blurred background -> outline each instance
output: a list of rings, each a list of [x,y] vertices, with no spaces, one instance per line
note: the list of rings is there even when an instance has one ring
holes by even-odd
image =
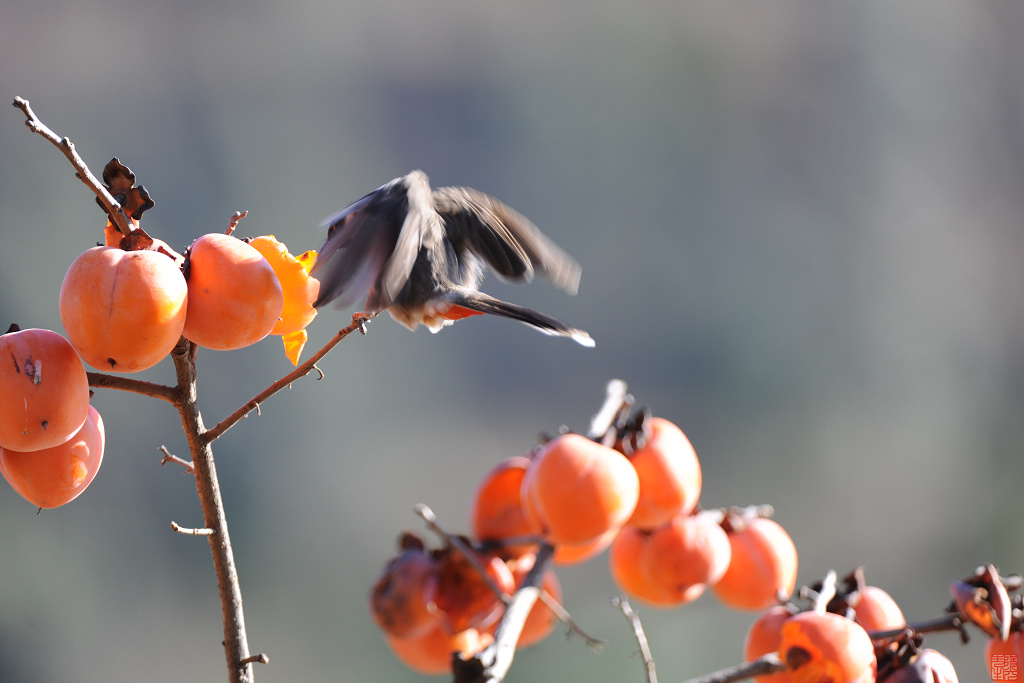
[[[771,502],[800,550],[800,584],[865,564],[868,580],[889,590],[912,621],[938,616],[949,602],[948,584],[990,561],[1006,572],[1023,571],[1024,391],[1024,4],[980,1],[821,3],[523,2],[159,2],[39,0],[0,8],[0,95],[27,97],[45,124],[72,139],[95,173],[117,155],[157,200],[143,226],[176,248],[225,227],[232,211],[249,210],[240,234],[274,234],[295,253],[320,247],[319,219],[414,167],[427,171],[434,185],[470,185],[495,195],[528,216],[583,264],[582,283],[575,299],[541,281],[519,288],[487,279],[485,290],[585,328],[598,343],[592,351],[500,319],[469,319],[434,336],[381,317],[320,362],[325,378],[298,381],[216,442],[215,451],[242,584],[251,649],[271,657],[255,674],[258,681],[421,681],[392,657],[368,617],[365,596],[403,529],[423,531],[412,505],[428,502],[452,531],[465,531],[472,490],[489,467],[563,425],[583,431],[610,378],[624,378],[638,401],[685,429],[703,462],[705,507]],[[73,504],[40,513],[6,486],[0,491],[0,682],[223,681],[220,610],[207,543],[172,533],[168,523],[202,526],[193,480],[159,464],[159,445],[187,454],[176,412],[161,402],[101,389],[93,400],[106,422],[108,443],[102,472]],[[0,122],[0,321],[61,330],[56,298],[67,265],[101,237],[105,218],[63,157],[8,106]],[[599,654],[557,635],[518,656],[508,681],[643,680],[629,625],[608,601],[616,592],[603,557],[560,571],[567,607],[586,630],[610,642]],[[737,662],[752,614],[731,612],[709,595],[677,611],[638,607],[662,678],[677,681]],[[291,368],[276,337],[241,352],[199,351],[199,406],[211,426]],[[986,680],[981,636],[966,647],[950,634],[927,637],[956,662],[962,680]],[[312,324],[308,355],[349,322],[349,311],[324,310]],[[167,360],[141,377],[171,383],[174,369]]]

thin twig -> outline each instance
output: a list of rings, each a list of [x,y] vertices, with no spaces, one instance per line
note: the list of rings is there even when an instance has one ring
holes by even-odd
[[[165,446],[161,445],[158,449],[165,454],[161,461],[161,466],[165,465],[169,462],[180,465],[186,469],[188,473],[194,474],[194,468],[192,463],[170,453]]]
[[[228,226],[226,230],[225,234],[232,235],[241,219],[247,216],[247,210],[245,211],[235,211],[229,220]]]
[[[261,664],[269,664],[269,658],[267,654],[263,653],[258,653],[260,654],[253,655],[240,662],[243,666],[244,665],[252,663]]]
[[[769,653],[758,659],[689,680],[684,683],[732,683],[752,678],[756,676],[765,676],[775,673],[786,671],[787,667],[785,663],[781,661],[776,653]]]
[[[68,159],[76,171],[76,176],[94,192],[108,211],[119,231],[125,236],[132,231],[132,224],[120,203],[113,197],[105,186],[93,175],[84,161],[75,150],[75,145],[66,137],[62,138],[41,122],[32,109],[28,100],[20,97],[14,97],[13,105],[21,110],[26,116],[26,124],[32,132],[37,133],[46,139],[59,149]]]
[[[193,528],[183,527],[171,520],[170,525],[172,530],[178,533],[186,535],[205,536],[212,536],[216,534],[215,529],[205,528]]]
[[[232,413],[212,428],[203,432],[202,437],[203,441],[208,444],[220,437],[225,432],[275,394],[315,369],[323,378],[323,372],[314,365],[344,339],[352,333],[358,330],[365,334],[365,323],[372,318],[363,316],[354,316],[351,324],[337,333],[327,344],[293,371],[276,381]]]
[[[633,398],[628,393],[628,386],[623,380],[613,379],[606,386],[606,398],[598,412],[592,416],[591,422],[586,437],[596,441],[602,440],[609,432],[618,419],[624,407],[632,404]]]
[[[180,394],[177,388],[160,384],[124,377],[91,371],[87,373],[89,385],[96,388],[106,388],[134,393],[160,399],[173,404],[179,400]]]
[[[613,602],[622,612],[633,628],[634,634],[639,646],[640,651],[645,667],[645,671],[648,683],[657,683],[657,679],[655,663],[645,634],[639,617],[632,608],[626,596],[624,594],[618,597],[613,598]]]
[[[606,641],[590,635],[584,631],[576,622],[562,604],[555,599],[552,595],[545,590],[541,590],[538,599],[555,614],[556,617],[568,628],[570,633],[574,634],[584,640],[584,643],[593,650],[599,650],[606,645]]]

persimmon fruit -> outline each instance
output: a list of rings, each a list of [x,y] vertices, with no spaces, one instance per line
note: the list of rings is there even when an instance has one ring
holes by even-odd
[[[904,616],[899,606],[889,593],[880,587],[868,585],[863,587],[860,591],[860,597],[854,608],[856,619],[866,631],[885,631],[903,627],[906,623]]]
[[[934,649],[925,648],[915,655],[912,660],[905,665],[893,670],[882,679],[883,683],[958,683],[959,679],[951,662],[946,656]],[[1020,680],[1018,675],[1012,679],[1008,678],[1000,679],[990,669],[990,676],[993,681],[1002,680]]]
[[[712,586],[719,581],[730,565],[731,549],[727,534],[713,516],[705,514],[692,515],[677,515],[668,522],[650,531],[641,565],[654,583],[678,592],[685,592],[693,586]]]
[[[187,259],[188,302],[183,335],[200,346],[217,350],[233,350],[251,345],[268,335],[278,323],[285,305],[282,287],[272,267],[259,251],[242,241],[229,235],[212,233],[198,238],[190,247]]]
[[[793,683],[820,683],[830,681],[842,681],[846,683],[875,683],[876,661],[873,643],[865,630],[854,621],[838,614],[809,611],[796,614],[783,623],[778,653],[781,660],[786,663]]]
[[[514,590],[514,579],[508,567],[498,556],[477,553],[475,558],[483,568],[490,583],[481,575],[477,567],[472,564],[461,551],[451,546],[447,546],[435,554],[435,567],[427,578],[423,591],[427,609],[441,621],[448,632],[454,633],[470,628],[484,629],[496,622],[501,615],[504,605],[499,596],[495,594],[492,584],[508,595]]]
[[[66,442],[52,447],[30,452],[19,452],[0,447],[0,472],[16,492],[39,508],[54,508],[68,503],[85,491],[96,475],[102,462],[105,440],[105,433],[102,418],[94,407],[88,405],[88,416],[81,428]]]
[[[534,457],[523,481],[521,495],[529,515],[533,516],[549,541],[555,544],[580,544],[593,541],[612,530],[622,527],[633,513],[639,495],[639,483],[636,471],[623,454],[576,434],[569,433],[556,437],[543,446]]]
[[[781,641],[781,632],[783,624],[795,613],[786,605],[776,605],[764,611],[752,624],[746,635],[744,643],[744,657],[746,661],[753,661],[767,654],[777,652]],[[755,683],[792,683],[792,678],[788,672],[780,672],[775,674],[754,677]]]
[[[168,355],[180,338],[186,317],[188,291],[184,277],[172,259],[156,251],[147,250],[125,251],[116,247],[97,246],[87,250],[71,264],[61,286],[59,300],[60,316],[70,342],[88,364],[103,371],[136,372],[152,367]]]
[[[432,557],[420,547],[409,547],[404,549],[388,563],[373,587],[370,598],[370,610],[372,618],[381,630],[390,635],[403,638],[422,634],[436,626],[440,619],[428,609],[425,591],[437,565]]]
[[[651,577],[649,569],[652,556],[648,551],[651,533],[632,526],[625,526],[618,532],[609,550],[609,569],[613,580],[619,588],[630,596],[650,606],[666,608],[678,606],[695,600],[701,596],[707,587],[703,584],[669,585],[655,580]]]
[[[83,363],[71,344],[57,332],[35,328],[8,332],[0,336],[0,414],[0,447],[20,452],[29,452],[57,446],[69,440],[84,424],[89,410],[89,383]]]
[[[648,421],[647,428],[649,432],[643,445],[627,456],[638,474],[639,492],[637,505],[627,523],[637,527],[650,529],[666,522],[678,514],[689,514],[697,504],[702,486],[702,474],[700,464],[693,446],[680,428],[664,418],[654,417]]]
[[[501,461],[485,474],[475,491],[470,510],[470,525],[473,535],[483,543],[495,543],[499,545],[499,552],[507,557],[520,554],[528,549],[530,544],[504,545],[506,539],[521,538],[539,535],[541,531],[539,524],[527,517],[520,494],[524,477],[531,461],[525,456],[512,456]]]
[[[798,559],[796,548],[789,534],[774,520],[760,517],[748,518],[735,517],[729,525],[727,535],[731,549],[731,559],[728,569],[718,582],[713,585],[712,590],[723,603],[736,609],[761,610],[788,598],[794,589],[796,582]]]
[[[517,642],[517,648],[527,648],[540,642],[553,632],[558,623],[558,617],[542,599],[538,598],[527,616]],[[536,557],[535,553],[527,553],[506,562],[513,576],[516,591],[520,588],[535,563]],[[545,592],[557,602],[561,603],[562,597],[561,585],[555,572],[549,568],[545,570],[541,578],[540,590]],[[496,624],[489,630],[493,635]]]
[[[406,666],[424,675],[443,675],[451,672],[452,657],[455,652],[467,657],[477,654],[493,641],[493,637],[474,628],[470,628],[454,633],[448,631],[439,621],[434,627],[423,634],[406,638],[401,638],[385,633],[385,639],[392,652]]]

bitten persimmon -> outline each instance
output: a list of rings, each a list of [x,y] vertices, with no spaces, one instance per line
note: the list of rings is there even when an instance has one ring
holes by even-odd
[[[781,660],[786,663],[794,683],[821,683],[829,681],[842,681],[846,683],[874,683],[877,665],[872,641],[863,628],[855,622],[837,614],[808,611],[793,616],[784,623],[778,653]]]
[[[781,632],[783,624],[795,613],[790,607],[783,605],[775,605],[762,613],[754,622],[748,631],[744,643],[744,657],[746,661],[753,661],[769,653],[777,653],[781,640]],[[781,672],[770,675],[754,677],[755,683],[792,683],[792,678],[789,672]]]
[[[251,345],[268,335],[279,321],[285,303],[282,287],[272,267],[258,250],[238,239],[224,234],[207,234],[197,239],[190,248],[187,259],[188,280],[188,302],[183,335],[198,345],[215,350],[232,350]]]
[[[491,586],[495,586],[506,594],[514,591],[514,579],[507,565],[497,556],[477,553],[476,559],[487,575],[487,581],[461,551],[451,546],[447,546],[434,554],[435,567],[427,578],[424,588],[427,609],[440,619],[447,631],[454,633],[468,628],[485,629],[494,623],[501,615],[504,604]]]
[[[317,314],[317,310],[312,305],[319,293],[319,281],[308,274],[316,262],[317,252],[308,250],[296,257],[289,253],[288,248],[271,234],[250,239],[248,243],[263,255],[271,266],[278,278],[283,290],[283,307],[280,319],[271,331],[271,335],[280,335],[284,344],[287,356],[296,365],[308,336],[305,329]]]
[[[698,458],[690,442],[682,431],[673,423],[663,418],[653,417],[648,422],[647,428],[649,432],[643,445],[627,456],[639,475],[639,496],[635,510],[627,523],[642,528],[650,529],[666,522],[678,514],[689,514],[697,504],[702,486],[702,474]]]
[[[137,372],[153,366],[168,355],[180,338],[186,316],[188,291],[184,277],[172,259],[159,252],[146,250],[127,251],[114,247],[99,246],[87,250],[72,263],[64,278],[59,297],[60,316],[70,342],[86,362],[97,369],[118,372]]]
[[[728,537],[731,548],[731,559],[728,569],[718,582],[711,589],[723,603],[737,609],[756,610],[764,609],[789,597],[795,587],[798,561],[796,548],[788,533],[775,521],[767,518],[757,517],[749,518],[729,517]]]
[[[403,664],[420,673],[427,675],[441,675],[451,672],[451,663],[454,652],[468,657],[476,654],[493,642],[493,637],[487,633],[482,633],[472,627],[456,633],[448,632],[439,621],[435,627],[423,634],[406,638],[401,638],[385,633],[385,639],[390,649]]]
[[[719,581],[730,565],[731,547],[726,533],[716,519],[710,514],[679,515],[650,531],[641,566],[654,583],[676,591],[684,592],[694,586],[712,586]]]
[[[854,608],[856,619],[866,631],[884,631],[903,627],[906,623],[903,613],[894,599],[884,590],[876,586],[864,586],[859,592],[859,599]]]
[[[623,525],[633,512],[638,498],[639,484],[636,471],[625,456],[616,451],[577,434],[569,433],[553,439],[542,447],[532,461],[524,480],[521,494],[548,539],[555,544],[580,544],[590,542]]]
[[[498,552],[507,558],[519,554],[529,549],[529,544],[503,545],[505,540],[540,535],[541,528],[528,518],[524,510],[520,494],[523,479],[531,462],[529,458],[522,456],[513,456],[500,462],[486,473],[476,490],[471,504],[470,522],[473,535],[484,543],[495,542],[502,544]]]
[[[390,635],[403,638],[420,635],[435,627],[439,622],[438,617],[428,609],[425,591],[436,567],[434,559],[420,547],[407,547],[389,562],[373,587],[370,598],[370,613],[379,628]]]
[[[101,464],[104,450],[105,434],[102,418],[93,406],[89,406],[87,419],[80,429],[66,443],[32,452],[19,452],[0,447],[0,472],[20,495],[39,508],[54,508],[65,504],[82,494],[93,480]]]
[[[69,440],[84,425],[89,409],[89,387],[87,375],[81,359],[67,340],[55,331],[40,329],[24,329],[0,335],[0,417],[0,446],[19,452],[29,452],[57,446]]]

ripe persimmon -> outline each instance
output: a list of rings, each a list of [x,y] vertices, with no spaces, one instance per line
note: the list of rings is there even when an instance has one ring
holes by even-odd
[[[542,447],[532,461],[524,478],[521,496],[527,501],[524,506],[536,519],[547,538],[554,544],[578,544],[590,542],[623,525],[633,512],[638,498],[639,484],[636,471],[625,456],[616,451],[577,434],[570,433],[556,437]]]
[[[640,565],[654,583],[676,591],[686,591],[692,586],[712,586],[719,581],[730,565],[731,549],[727,534],[715,518],[708,514],[678,515],[652,530],[644,551],[645,556]]]
[[[600,536],[587,542],[572,544],[560,544],[555,546],[555,552],[553,558],[553,563],[558,566],[569,566],[581,563],[595,557],[611,546],[620,528],[612,528]]]
[[[650,529],[666,522],[678,514],[689,514],[697,504],[702,486],[702,474],[698,458],[690,442],[682,431],[674,423],[662,418],[652,417],[647,422],[645,441],[638,449],[627,455],[637,472],[639,481],[639,495],[636,508],[627,523],[642,528]]]
[[[507,594],[514,590],[514,580],[510,570],[503,560],[494,555],[476,554],[477,564],[483,568],[490,582],[481,575],[479,570],[460,550],[449,545],[434,554],[435,569],[427,577],[423,592],[427,607],[443,624],[446,630],[453,633],[469,628],[485,629],[498,620],[504,607],[501,597],[495,594],[492,585]]]
[[[53,508],[66,504],[81,494],[93,480],[102,462],[105,439],[104,425],[100,414],[90,404],[85,424],[67,441],[59,445],[31,452],[19,452],[0,447],[0,471],[17,493],[39,508]]]
[[[884,677],[883,683],[958,683],[959,680],[951,661],[943,654],[933,649],[925,648],[919,652],[906,664],[893,670]],[[990,668],[989,675],[993,681],[1004,680],[1020,680],[1019,675],[1013,675],[1013,679],[1009,677],[998,678],[999,672]],[[1018,665],[1014,664],[1013,668],[1019,672]],[[1016,658],[1014,662],[1020,661]]]
[[[781,631],[783,624],[795,613],[790,607],[783,605],[775,605],[762,613],[753,623],[747,633],[744,643],[744,657],[746,661],[753,661],[769,653],[774,653],[778,651],[781,640]],[[754,677],[755,683],[792,683],[792,678],[789,672],[781,672],[770,675]]]
[[[859,590],[859,599],[854,608],[856,619],[866,631],[884,631],[903,627],[906,623],[903,613],[894,599],[883,589],[876,586],[865,586]]]
[[[727,605],[737,609],[756,610],[764,609],[789,597],[795,587],[798,561],[795,545],[786,531],[773,520],[761,517],[745,518],[731,515],[727,520],[728,539],[731,547],[731,560],[727,571],[712,589],[718,598]]]
[[[854,621],[838,614],[808,611],[794,615],[783,624],[780,644],[778,652],[780,659],[786,663],[794,683],[817,683],[821,681],[843,681],[847,683],[875,683],[876,661],[873,643],[863,628]]]
[[[116,247],[97,246],[87,250],[72,263],[64,278],[59,297],[60,316],[69,340],[85,361],[97,369],[119,372],[137,372],[151,367],[168,355],[180,338],[185,320],[188,293],[185,279],[173,260],[159,252],[147,250],[125,251]]]
[[[201,236],[190,247],[187,259],[188,283],[188,307],[182,335],[200,346],[218,350],[238,349],[255,343],[270,333],[280,319],[284,304],[282,287],[270,264],[256,248],[232,236],[214,233]]]
[[[517,642],[517,648],[526,648],[536,644],[543,640],[557,627],[558,617],[542,599],[538,599],[528,614]],[[519,557],[506,562],[514,578],[516,591],[520,588],[527,575],[534,565],[537,556],[533,553],[527,553]],[[540,589],[546,593],[557,602],[561,603],[562,597],[561,586],[556,574],[549,568],[544,573],[541,579]],[[494,624],[490,631],[493,636],[493,630],[498,624]]]
[[[0,336],[0,381],[0,447],[20,452],[29,452],[57,446],[69,440],[84,425],[89,409],[89,383],[83,363],[71,344],[57,332],[43,329],[14,330]]]
[[[470,510],[470,524],[474,537],[485,543],[495,542],[500,545],[499,552],[504,556],[509,557],[526,551],[531,544],[503,545],[506,539],[536,536],[541,532],[539,525],[531,522],[524,510],[520,494],[524,477],[531,461],[525,456],[512,456],[500,462],[487,472],[475,491]]]
[[[312,305],[319,293],[319,281],[308,274],[315,263],[317,254],[315,251],[307,251],[296,257],[289,253],[288,248],[271,234],[250,239],[248,243],[264,256],[276,274],[283,290],[283,307],[280,319],[269,334],[281,336],[289,359],[297,365],[299,356],[308,338],[305,329],[317,314],[317,310]]]
[[[632,526],[625,526],[619,531],[610,548],[609,555],[609,568],[613,580],[619,588],[630,596],[648,605],[658,607],[674,607],[697,599],[705,590],[704,584],[697,584],[686,586],[670,586],[652,580],[648,570],[651,557],[647,550],[652,533]]]
[[[476,654],[493,642],[493,637],[474,628],[470,628],[454,633],[447,631],[439,621],[433,628],[423,634],[406,638],[401,638],[385,633],[385,639],[390,649],[403,664],[416,671],[425,675],[441,675],[451,672],[452,655],[458,653],[467,657]]]

